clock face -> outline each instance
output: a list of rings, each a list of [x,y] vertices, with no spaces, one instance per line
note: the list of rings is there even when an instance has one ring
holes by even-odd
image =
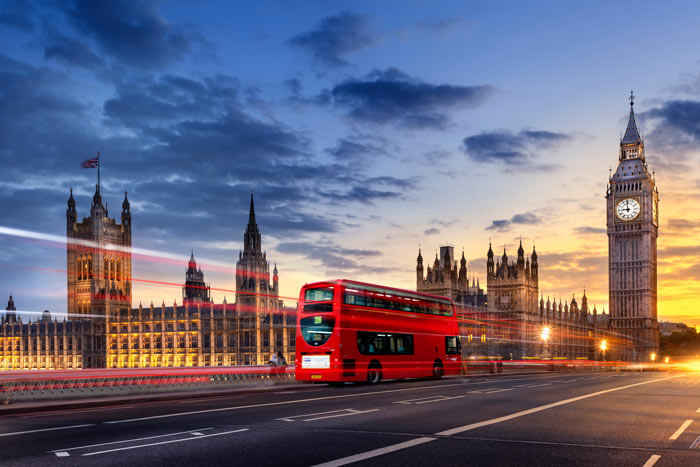
[[[631,198],[621,200],[616,207],[616,213],[619,219],[625,221],[629,221],[635,219],[639,215],[640,211],[640,206],[639,202],[635,199]]]

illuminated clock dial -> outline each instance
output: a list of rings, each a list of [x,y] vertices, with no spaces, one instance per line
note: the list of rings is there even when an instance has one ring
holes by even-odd
[[[640,211],[640,206],[639,202],[635,199],[631,198],[621,200],[616,207],[616,213],[619,219],[626,221],[632,220],[636,218]]]

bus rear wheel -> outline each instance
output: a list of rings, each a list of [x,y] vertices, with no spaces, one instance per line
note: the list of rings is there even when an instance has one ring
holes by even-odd
[[[444,369],[441,361],[437,359],[434,363],[433,368],[433,377],[436,379],[441,379],[444,374]]]
[[[371,362],[368,368],[367,377],[368,382],[372,384],[377,384],[381,381],[382,377],[382,372],[381,365],[377,362]]]

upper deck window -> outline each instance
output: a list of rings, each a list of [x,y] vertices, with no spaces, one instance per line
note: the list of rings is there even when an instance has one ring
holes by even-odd
[[[319,288],[309,289],[305,290],[305,301],[308,302],[329,301],[333,301],[334,290],[333,286]]]
[[[305,297],[304,312],[333,312],[332,303],[327,303],[333,301],[334,290],[333,286],[310,289],[305,290]]]

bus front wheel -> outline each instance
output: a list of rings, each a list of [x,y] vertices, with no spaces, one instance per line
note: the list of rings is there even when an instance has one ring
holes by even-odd
[[[433,376],[435,379],[439,379],[443,376],[444,372],[444,369],[442,364],[440,360],[436,360],[434,363],[433,370]]]
[[[382,377],[382,372],[381,365],[376,361],[369,364],[367,375],[367,380],[372,384],[377,384],[381,381]]]

